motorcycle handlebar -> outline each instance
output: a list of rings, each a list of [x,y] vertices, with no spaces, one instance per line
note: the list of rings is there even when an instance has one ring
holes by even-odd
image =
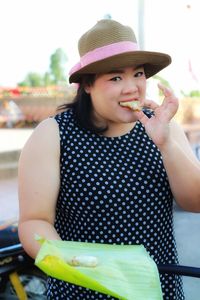
[[[168,273],[166,274],[174,274],[184,276],[186,276],[200,278],[200,268],[196,267],[187,266],[177,265],[173,265],[169,264],[165,265],[160,264],[158,265],[157,266],[160,274]]]

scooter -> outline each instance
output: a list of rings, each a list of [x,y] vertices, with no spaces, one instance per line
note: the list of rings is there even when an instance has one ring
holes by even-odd
[[[42,300],[46,299],[46,275],[34,265],[34,260],[29,257],[25,252],[19,240],[18,235],[18,227],[17,221],[13,220],[9,220],[11,221],[0,222],[0,300],[12,300],[16,299],[23,300],[31,299],[38,300]]]

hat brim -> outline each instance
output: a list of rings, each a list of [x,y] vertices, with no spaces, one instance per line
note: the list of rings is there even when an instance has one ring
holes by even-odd
[[[71,74],[69,78],[69,83],[78,83],[81,81],[81,77],[85,74],[94,74],[105,73],[113,70],[113,71],[118,69],[123,68],[130,66],[143,65],[144,67],[146,78],[148,78],[156,74],[163,69],[168,66],[171,62],[171,57],[167,54],[158,52],[142,51],[135,51],[131,52],[128,52],[120,54],[101,60],[92,63],[86,66]]]

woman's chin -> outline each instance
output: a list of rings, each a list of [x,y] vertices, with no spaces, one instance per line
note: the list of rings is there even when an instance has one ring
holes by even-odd
[[[130,113],[132,114],[127,114],[122,116],[121,119],[122,123],[133,123],[137,121],[138,120],[137,115],[136,113],[132,112]]]

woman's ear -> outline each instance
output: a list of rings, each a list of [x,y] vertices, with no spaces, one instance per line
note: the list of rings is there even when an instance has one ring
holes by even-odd
[[[90,86],[88,85],[84,87],[85,92],[88,94],[90,94]]]

